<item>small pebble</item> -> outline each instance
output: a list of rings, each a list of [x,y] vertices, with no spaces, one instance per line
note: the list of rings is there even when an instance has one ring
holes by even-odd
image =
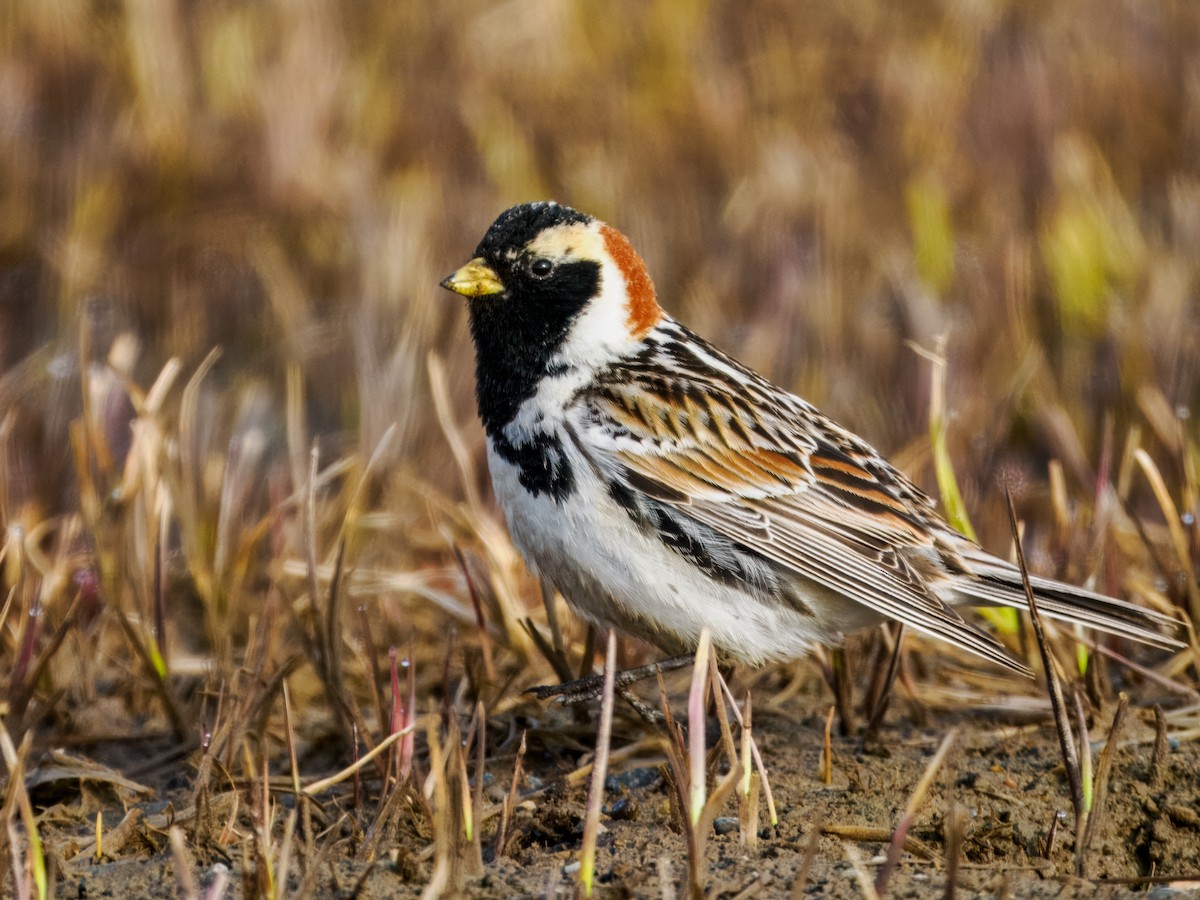
[[[621,788],[634,789],[649,787],[661,781],[661,774],[657,768],[641,767],[617,774],[607,776],[605,783],[606,790],[615,791]]]
[[[637,802],[631,798],[624,797],[615,801],[605,812],[611,819],[619,821],[636,819],[639,811]]]
[[[739,826],[737,818],[732,817],[719,817],[714,820],[713,827],[717,835],[724,835],[737,831]]]

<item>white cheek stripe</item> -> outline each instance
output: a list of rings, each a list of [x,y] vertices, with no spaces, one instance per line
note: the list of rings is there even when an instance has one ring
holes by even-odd
[[[628,299],[624,276],[612,260],[606,256],[603,260],[600,275],[599,294],[591,300],[585,309],[574,322],[566,339],[553,361],[558,364],[594,371],[629,353],[639,342],[630,332],[628,321]]]
[[[602,264],[598,296],[592,299],[572,325],[564,343],[550,361],[551,367],[566,368],[564,374],[544,377],[533,396],[523,402],[512,420],[505,428],[506,437],[518,443],[535,432],[548,430],[561,421],[575,396],[591,380],[593,373],[635,350],[641,343],[629,331],[625,280],[621,272],[611,259],[605,258]]]

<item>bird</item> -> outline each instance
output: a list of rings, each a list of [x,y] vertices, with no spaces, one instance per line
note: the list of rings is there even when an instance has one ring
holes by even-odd
[[[892,621],[1010,669],[1030,674],[993,635],[963,618],[959,609],[980,605],[1029,609],[1020,570],[953,528],[937,511],[935,502],[873,447],[807,402],[735,360],[665,312],[645,263],[628,239],[614,227],[567,206],[544,200],[512,206],[488,228],[470,260],[440,284],[465,298],[475,355],[475,392],[494,492],[514,543],[531,569],[554,586],[582,618],[650,642],[673,656],[693,653],[705,627],[722,659],[752,665],[796,660],[879,622]],[[1174,618],[1048,577],[1029,578],[1041,614],[1162,648],[1180,648]]]

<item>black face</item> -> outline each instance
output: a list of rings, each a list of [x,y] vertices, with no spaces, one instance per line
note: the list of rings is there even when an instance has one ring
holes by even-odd
[[[476,350],[476,393],[480,416],[488,433],[494,437],[513,418],[522,402],[532,396],[576,318],[600,287],[600,263],[590,261],[564,262],[537,257],[527,247],[545,229],[560,225],[591,222],[590,218],[569,208],[551,204],[540,203],[517,206],[504,212],[492,225],[475,251],[493,270],[506,289],[500,293],[469,299],[470,324]]]

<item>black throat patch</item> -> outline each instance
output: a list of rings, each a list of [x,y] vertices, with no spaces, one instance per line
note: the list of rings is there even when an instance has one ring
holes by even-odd
[[[470,326],[476,353],[476,394],[479,416],[500,457],[519,467],[521,484],[535,494],[547,493],[561,502],[574,489],[574,475],[559,436],[533,427],[528,435],[505,434],[505,429],[546,377],[563,374],[563,366],[551,362],[562,347],[574,322],[601,289],[601,263],[591,260],[558,261],[549,277],[535,277],[530,270],[531,257],[526,245],[548,227],[590,220],[570,208],[549,204],[527,204],[505,211],[490,228],[475,252],[491,267],[505,288],[501,293],[473,298],[469,301]]]
[[[520,260],[488,260],[507,288],[499,294],[469,300],[470,326],[476,353],[476,395],[479,413],[488,434],[493,437],[513,419],[522,403],[533,395],[541,381],[550,373],[553,357],[561,348],[573,323],[600,288],[600,266],[597,262],[579,261],[560,265],[554,274],[543,282],[534,281],[522,268]]]

